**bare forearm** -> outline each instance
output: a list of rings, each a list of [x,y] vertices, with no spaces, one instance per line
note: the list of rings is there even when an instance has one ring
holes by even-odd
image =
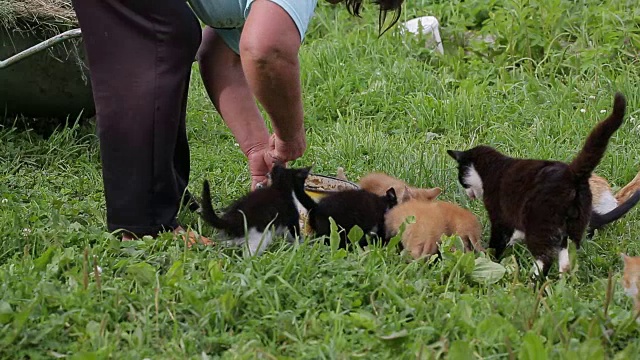
[[[300,36],[295,24],[286,12],[273,2],[264,0],[255,0],[252,6],[251,11],[245,24],[240,42],[240,55],[247,81],[253,93],[267,112],[271,120],[276,136],[281,140],[286,142],[304,138],[303,113],[301,96],[300,69],[298,58],[298,53],[300,46]]]
[[[216,38],[215,32],[208,27],[203,34],[203,44],[198,54],[201,75],[206,89],[214,105],[238,142],[243,153],[248,155],[254,148],[267,145],[269,138],[268,130],[256,104],[243,72],[242,65],[238,56],[225,46],[220,38]]]
[[[269,115],[273,125],[274,131],[281,140],[287,141],[295,138],[304,132],[303,121],[303,111],[301,95],[300,70],[297,56],[276,53],[266,57],[259,57],[249,53],[241,57],[242,64],[251,90]]]

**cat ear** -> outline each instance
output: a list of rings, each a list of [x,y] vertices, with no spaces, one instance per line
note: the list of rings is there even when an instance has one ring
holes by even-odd
[[[429,196],[433,199],[435,199],[441,194],[442,190],[440,187],[437,187],[429,189],[425,190],[429,193]]]
[[[462,151],[451,150],[447,150],[447,152],[451,157],[457,161],[460,161],[461,157],[462,157],[463,153]]]
[[[310,173],[312,166],[307,166],[309,167],[300,168],[296,175],[301,178],[305,178],[306,179]]]
[[[345,174],[344,169],[343,167],[338,167],[336,173],[336,178],[340,179],[341,180],[348,181],[348,180]]]
[[[629,256],[624,253],[620,253],[622,259],[625,263],[626,264],[628,260]]]
[[[397,196],[394,188],[392,187],[386,191],[386,196],[390,201],[397,202]]]
[[[415,197],[415,195],[413,191],[407,186],[405,184],[402,199],[403,202],[407,201]]]

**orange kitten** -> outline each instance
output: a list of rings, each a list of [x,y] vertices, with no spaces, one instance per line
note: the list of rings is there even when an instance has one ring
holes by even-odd
[[[592,235],[594,231],[610,223],[619,219],[628,213],[640,200],[640,173],[627,185],[614,195],[612,190],[606,179],[592,173],[589,179],[589,185],[592,195],[592,211],[588,230],[588,234]]]
[[[597,175],[594,172],[589,179],[589,184],[592,195],[592,203],[594,209],[603,209],[599,212],[606,212],[611,210],[617,206],[617,201],[614,196],[610,186],[606,179]]]
[[[615,196],[616,199],[619,204],[626,201],[638,191],[640,190],[640,171],[630,183],[629,183],[618,192]]]
[[[624,264],[622,283],[626,293],[634,299],[634,315],[640,315],[640,257],[632,257],[625,254],[621,254]],[[638,318],[638,322],[640,322],[640,318]]]
[[[434,200],[442,191],[439,187],[433,188],[418,188],[410,186],[403,181],[381,172],[375,172],[367,175],[360,179],[359,184],[362,189],[372,192],[380,196],[384,195],[389,188],[393,187],[396,193],[400,204],[405,198],[404,193],[406,187],[411,190],[414,197],[426,200]]]
[[[388,237],[396,236],[401,225],[409,216],[415,216],[415,223],[407,224],[402,237],[402,244],[410,253],[413,258],[417,259],[438,253],[438,245],[443,235],[451,236],[456,235],[460,236],[464,242],[467,250],[485,251],[480,242],[482,230],[480,223],[473,213],[454,204],[442,201],[426,200],[417,197],[413,189],[405,187],[403,192],[404,198],[400,204],[390,210],[385,217],[385,225]]]

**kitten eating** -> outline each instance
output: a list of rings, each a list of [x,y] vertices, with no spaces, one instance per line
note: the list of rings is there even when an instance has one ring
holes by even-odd
[[[400,203],[406,198],[404,195],[405,189],[409,189],[413,193],[412,197],[418,197],[427,200],[433,200],[441,193],[441,189],[437,187],[435,188],[418,188],[410,186],[401,180],[390,176],[382,172],[373,172],[360,179],[359,184],[362,189],[367,190],[380,196],[384,195],[389,188],[394,188]]]
[[[622,94],[616,93],[611,115],[592,130],[581,150],[571,163],[547,160],[519,159],[509,157],[488,146],[478,146],[466,151],[449,150],[448,154],[458,162],[458,179],[470,198],[482,198],[492,226],[489,247],[494,249],[496,258],[500,258],[510,238],[515,235],[523,235],[525,244],[536,260],[535,275],[539,274],[539,268],[547,276],[553,260],[559,256],[559,268],[562,273],[569,271],[568,239],[572,240],[579,249],[580,242],[589,223],[592,209],[592,197],[588,181],[592,172],[604,155],[610,138],[621,125],[625,114],[626,100]]]
[[[624,262],[623,276],[622,281],[625,292],[629,296],[634,300],[634,314],[639,324],[640,322],[640,257],[632,257],[625,254],[620,254]]]
[[[415,216],[415,223],[407,224],[402,236],[402,243],[404,248],[408,250],[413,258],[417,259],[438,253],[438,245],[443,235],[450,236],[459,235],[465,244],[466,250],[485,251],[480,242],[482,229],[477,217],[469,211],[451,203],[416,197],[413,190],[407,187],[404,190],[404,198],[401,203],[389,211],[385,218],[385,223],[388,237],[394,237],[398,232],[400,227],[409,216]]]
[[[289,237],[300,235],[299,220],[299,213],[295,203],[296,194],[304,191],[304,184],[311,168],[289,169],[276,163],[270,174],[270,185],[253,191],[233,203],[222,216],[218,216],[212,206],[209,182],[205,180],[202,193],[202,217],[207,223],[233,237],[232,242],[238,245],[247,243],[250,254],[262,254],[272,241],[274,236],[282,235],[288,232]]]
[[[317,203],[305,193],[296,194],[299,201],[308,210],[308,223],[317,236],[330,236],[330,225],[329,218],[333,218],[340,231],[340,248],[346,248],[349,242],[347,235],[352,228],[357,225],[363,230],[364,234],[376,234],[384,243],[388,242],[384,225],[384,217],[386,212],[397,204],[396,194],[393,188],[389,188],[383,197],[364,190],[345,190],[334,193],[323,198]],[[362,246],[367,245],[365,236],[358,242]]]

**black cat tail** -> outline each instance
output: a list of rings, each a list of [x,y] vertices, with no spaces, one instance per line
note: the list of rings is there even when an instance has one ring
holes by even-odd
[[[569,165],[574,174],[577,181],[585,181],[590,177],[592,172],[601,160],[606,150],[610,138],[623,122],[626,106],[626,101],[625,96],[618,92],[614,98],[613,111],[609,117],[597,125],[591,132],[587,138],[583,147],[574,160]]]
[[[205,180],[203,184],[202,196],[201,207],[201,217],[209,224],[214,227],[218,229],[227,229],[227,224],[219,217],[218,217],[213,208],[212,204],[209,181]]]
[[[633,208],[640,200],[640,190],[637,190],[631,197],[621,204],[614,209],[609,212],[604,214],[599,214],[593,211],[590,221],[588,231],[589,235],[592,235],[595,230],[600,228],[608,224],[621,218]]]

